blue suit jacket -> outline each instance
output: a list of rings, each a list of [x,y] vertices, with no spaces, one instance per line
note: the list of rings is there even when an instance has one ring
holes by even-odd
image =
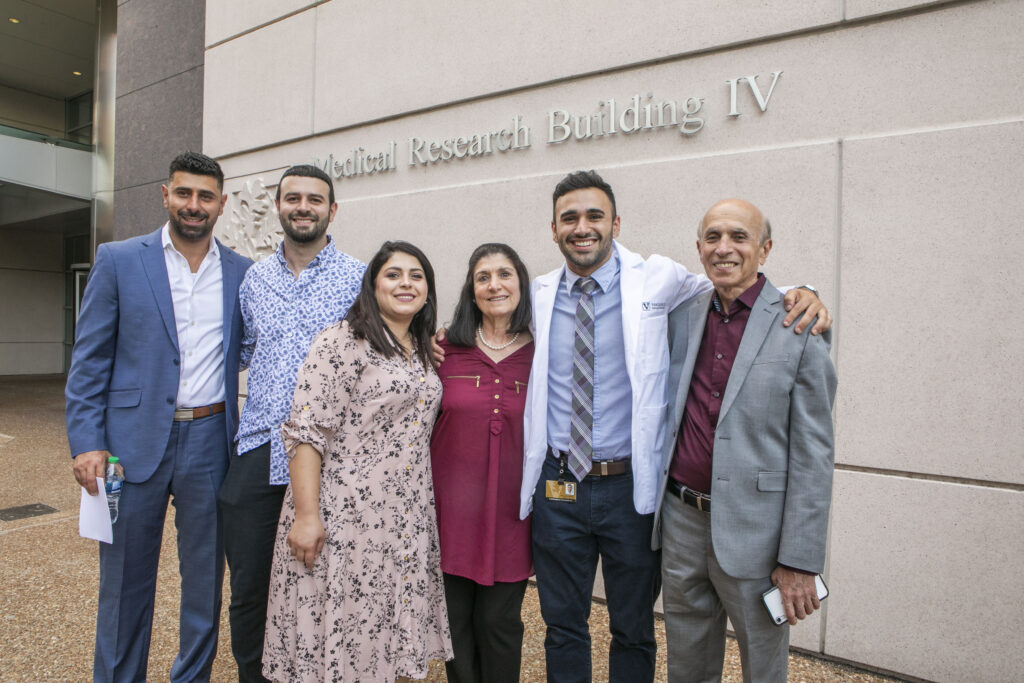
[[[100,246],[85,291],[66,388],[66,422],[71,456],[93,450],[106,450],[119,457],[129,482],[145,482],[155,471],[165,451],[173,418],[179,379],[180,362],[174,311],[159,229],[150,234]],[[238,377],[242,321],[238,303],[238,288],[251,261],[218,243],[223,280],[224,339],[223,343],[226,413],[226,441],[231,446],[238,424]]]

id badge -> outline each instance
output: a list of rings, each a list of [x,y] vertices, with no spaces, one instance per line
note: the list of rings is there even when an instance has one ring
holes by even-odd
[[[576,503],[577,482],[573,481],[551,480],[546,480],[546,498],[549,500],[571,503]]]

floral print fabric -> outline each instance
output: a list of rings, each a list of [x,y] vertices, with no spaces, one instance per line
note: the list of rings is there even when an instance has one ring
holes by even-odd
[[[396,676],[425,677],[430,659],[450,659],[452,654],[440,564],[439,544],[431,482],[429,439],[441,396],[441,382],[434,371],[399,355],[386,359],[352,336],[346,321],[326,328],[313,344],[299,374],[290,418],[282,427],[282,438],[290,458],[299,443],[311,443],[322,455],[320,510],[327,540],[311,572],[291,555],[285,540],[295,518],[291,486],[286,493],[274,551],[264,655],[264,676],[277,681],[394,681]]]
[[[337,249],[334,240],[328,236],[329,242],[296,278],[288,268],[282,244],[273,255],[253,265],[246,274],[238,293],[245,331],[242,344],[241,366],[248,368],[248,393],[239,422],[237,454],[243,454],[270,441],[271,447],[269,484],[288,484],[288,462],[280,436],[280,426],[289,414],[297,372],[306,357],[313,339],[327,326],[342,320],[360,292],[365,265]]]

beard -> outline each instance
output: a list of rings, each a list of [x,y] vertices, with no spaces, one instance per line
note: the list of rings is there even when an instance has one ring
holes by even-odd
[[[211,217],[207,214],[203,213],[191,213],[181,211],[176,214],[169,214],[169,224],[172,231],[178,236],[186,240],[196,242],[206,239],[210,235],[218,217]],[[199,219],[205,221],[198,226],[187,225],[182,219]]]
[[[310,243],[319,240],[326,232],[330,222],[330,217],[328,216],[316,221],[307,228],[295,228],[293,221],[299,218],[316,218],[315,214],[301,214],[294,212],[288,216],[280,215],[280,223],[285,233],[293,242],[300,243]]]
[[[585,271],[599,264],[601,264],[609,258],[613,247],[613,243],[610,237],[605,242],[599,234],[592,237],[598,242],[599,248],[588,253],[581,254],[573,250],[567,240],[561,240],[558,244],[560,250],[568,263],[580,271]]]

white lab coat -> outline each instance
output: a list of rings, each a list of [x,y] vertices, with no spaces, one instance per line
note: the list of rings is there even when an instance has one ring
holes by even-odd
[[[667,340],[667,315],[677,305],[713,287],[706,277],[689,272],[685,267],[663,256],[653,255],[647,259],[624,248],[616,241],[614,245],[620,260],[621,310],[627,372],[632,391],[632,428],[631,441],[635,508],[639,514],[654,513],[660,462],[666,433],[667,409],[666,387],[669,365],[669,352]],[[527,394],[524,421],[524,445],[525,451],[520,515],[524,520],[532,508],[532,500],[547,450],[547,389],[550,327],[557,287],[562,283],[566,265],[535,279],[531,286],[535,351]]]

